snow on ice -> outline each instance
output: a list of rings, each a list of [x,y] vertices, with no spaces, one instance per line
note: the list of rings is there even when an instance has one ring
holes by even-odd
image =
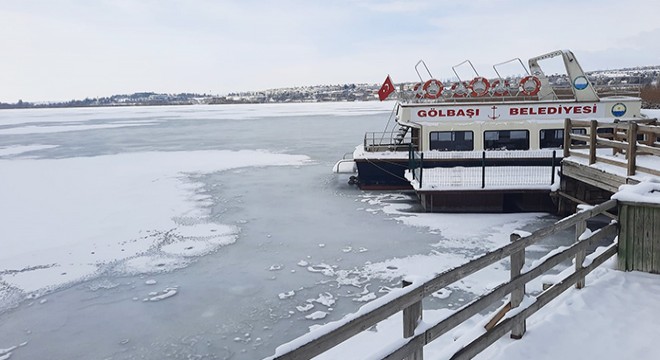
[[[114,271],[130,273],[144,273],[166,271],[186,266],[190,262],[187,258],[206,254],[235,241],[239,229],[230,225],[211,223],[206,217],[209,199],[193,197],[201,188],[189,174],[209,173],[247,166],[300,165],[309,160],[306,156],[276,154],[263,151],[245,151],[147,152],[62,159],[24,159],[0,160],[2,211],[2,250],[0,254],[1,287],[9,286],[27,293],[36,292],[89,278],[111,265]],[[43,147],[22,148],[26,152]],[[15,154],[21,148],[10,148]]]

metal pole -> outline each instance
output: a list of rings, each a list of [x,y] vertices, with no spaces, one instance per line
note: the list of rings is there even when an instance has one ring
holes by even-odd
[[[552,167],[551,180],[551,184],[554,184],[555,180],[555,168],[556,154],[556,150],[553,150],[552,155]]]
[[[485,188],[485,161],[486,155],[485,151],[482,151],[482,189]]]

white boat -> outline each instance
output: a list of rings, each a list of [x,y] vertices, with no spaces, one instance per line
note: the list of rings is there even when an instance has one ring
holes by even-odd
[[[518,58],[492,66],[499,78],[489,79],[479,76],[469,60],[456,66],[468,63],[477,75],[469,81],[462,81],[454,69],[458,82],[444,84],[431,76],[423,61],[418,62],[416,68],[418,75],[421,64],[429,75],[414,84],[403,84],[396,93],[397,101],[384,132],[366,133],[362,144],[358,145],[350,157],[346,157],[335,164],[334,172],[357,172],[350,180],[362,189],[414,189],[420,191],[432,189],[481,191],[488,190],[522,190],[540,188],[523,170],[541,167],[548,168],[543,187],[548,189],[555,177],[555,169],[560,163],[565,119],[593,119],[612,122],[642,119],[639,88],[604,86],[594,86],[570,50],[560,50],[529,59],[527,68]],[[557,84],[556,77],[544,73],[541,66],[543,61],[560,56],[566,69],[563,84]],[[498,70],[518,62],[527,75],[516,77],[502,77]],[[423,169],[429,174],[428,168],[452,169],[451,173],[424,180],[424,185],[416,170]],[[530,179],[530,184],[510,182],[517,174]],[[389,78],[381,91],[391,92],[394,87]],[[486,168],[501,170],[508,169],[509,173],[502,175],[502,171],[486,171]],[[572,129],[578,133],[587,133],[589,129]]]

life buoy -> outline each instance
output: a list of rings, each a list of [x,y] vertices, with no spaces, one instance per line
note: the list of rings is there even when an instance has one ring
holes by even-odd
[[[464,82],[462,83],[454,83],[451,88],[453,95],[453,97],[459,98],[466,97],[468,94],[468,86],[469,85]]]
[[[539,78],[535,76],[530,75],[523,78],[520,82],[521,93],[526,96],[532,96],[536,95],[539,91],[541,87],[541,82]],[[533,87],[529,85],[532,83]]]
[[[483,96],[487,94],[490,87],[490,83],[486,78],[482,77],[476,77],[469,83],[469,88],[470,92],[469,93],[471,97],[479,97]]]
[[[414,86],[413,91],[415,95],[416,98],[420,99],[424,97],[424,93],[422,89],[422,84],[420,83],[416,83]]]
[[[439,80],[433,79],[429,79],[431,80],[426,81],[423,87],[424,93],[424,97],[428,99],[436,99],[440,97],[442,93],[444,86]]]
[[[491,92],[493,96],[506,96],[510,95],[510,90],[509,92],[510,85],[508,80],[500,81],[500,79],[495,79],[491,84]]]

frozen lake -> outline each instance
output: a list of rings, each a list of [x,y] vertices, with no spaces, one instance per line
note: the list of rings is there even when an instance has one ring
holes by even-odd
[[[403,192],[363,192],[347,184],[346,177],[330,173],[333,164],[362,141],[364,131],[382,131],[394,103],[342,103],[22,110],[0,110],[0,257],[0,359],[258,359],[272,354],[277,346],[309,331],[309,327],[338,319],[400,284],[402,276],[436,273],[461,264],[486,251],[508,243],[510,232],[517,229],[532,231],[557,220],[548,214],[419,214],[414,194]],[[506,261],[469,281],[459,283],[428,300],[425,308],[455,308],[509,276]],[[537,245],[538,252],[562,244]]]

